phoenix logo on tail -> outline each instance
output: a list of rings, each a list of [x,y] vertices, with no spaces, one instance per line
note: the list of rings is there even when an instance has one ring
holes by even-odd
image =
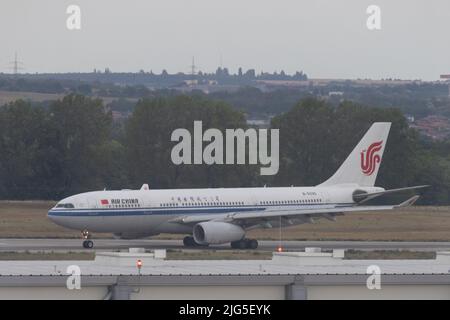
[[[379,141],[374,143],[373,143],[369,146],[367,150],[363,150],[361,153],[361,166],[362,172],[366,175],[372,175],[376,168],[376,165],[381,162],[381,158],[377,152],[381,150],[383,141]]]

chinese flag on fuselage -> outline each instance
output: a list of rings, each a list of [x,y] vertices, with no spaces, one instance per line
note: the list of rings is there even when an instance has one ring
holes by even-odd
[[[109,201],[105,199],[103,199],[102,201],[101,199],[101,204],[104,205],[108,205],[109,203]]]

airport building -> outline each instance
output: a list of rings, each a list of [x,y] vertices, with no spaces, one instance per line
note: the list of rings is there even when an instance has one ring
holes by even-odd
[[[252,299],[297,299],[450,299],[450,252],[438,252],[435,259],[407,260],[352,260],[344,259],[344,250],[338,249],[331,252],[322,252],[317,248],[308,248],[303,252],[274,252],[271,260],[167,260],[165,250],[156,250],[147,253],[142,249],[130,249],[130,252],[98,252],[94,261],[0,261],[0,299]]]

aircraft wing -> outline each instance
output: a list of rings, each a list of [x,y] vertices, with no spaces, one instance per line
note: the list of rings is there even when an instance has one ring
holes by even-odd
[[[410,206],[420,197],[416,195],[398,205],[374,206],[364,206],[358,205],[346,207],[336,207],[312,209],[296,208],[277,209],[277,208],[247,212],[241,212],[221,214],[193,215],[178,218],[170,221],[185,224],[194,224],[207,221],[220,221],[234,223],[241,223],[245,224],[249,223],[266,222],[281,217],[286,219],[306,217],[310,218],[315,217],[324,217],[332,220],[335,214],[343,214],[352,212],[377,211],[391,210],[397,208]]]

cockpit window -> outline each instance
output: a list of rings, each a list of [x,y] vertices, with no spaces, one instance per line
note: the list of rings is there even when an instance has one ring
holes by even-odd
[[[60,203],[56,205],[56,208],[74,208],[74,205],[70,203]]]

